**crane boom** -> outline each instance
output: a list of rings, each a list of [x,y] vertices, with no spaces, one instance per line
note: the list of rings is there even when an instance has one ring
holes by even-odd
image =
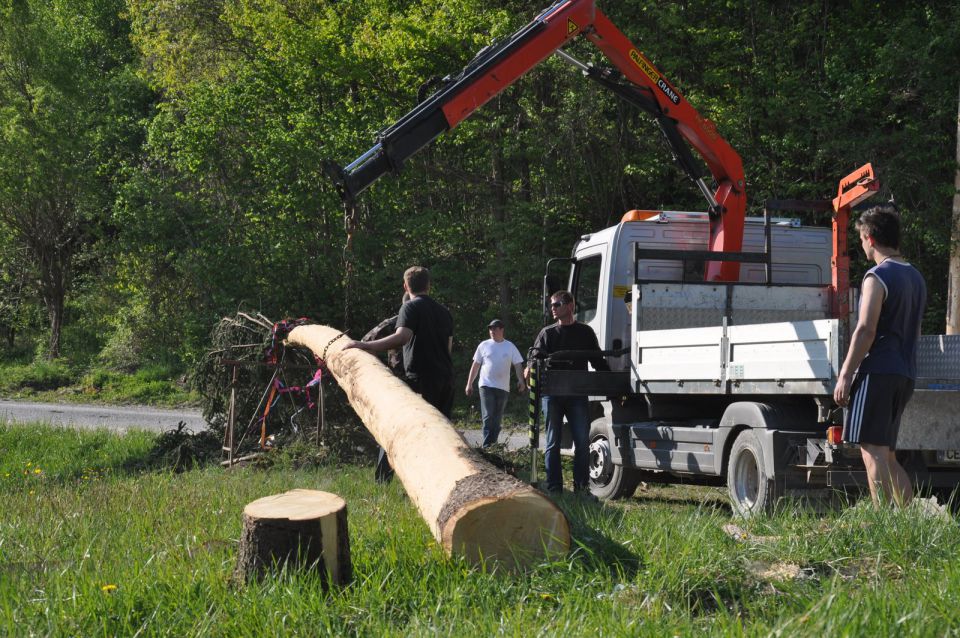
[[[345,201],[351,201],[387,171],[399,171],[402,163],[442,134],[455,127],[484,104],[578,36],[586,38],[600,50],[619,72],[580,64],[561,51],[563,58],[576,63],[587,76],[654,116],[678,162],[707,199],[710,216],[709,251],[734,252],[741,250],[746,203],[743,167],[739,155],[718,133],[713,123],[703,117],[591,0],[559,0],[514,34],[481,50],[459,74],[444,78],[442,87],[389,127],[379,133],[373,146],[345,168],[331,162],[326,167]],[[739,273],[739,262],[709,262],[706,267],[707,280],[737,281]],[[704,183],[689,147],[703,159],[714,181],[713,190]]]

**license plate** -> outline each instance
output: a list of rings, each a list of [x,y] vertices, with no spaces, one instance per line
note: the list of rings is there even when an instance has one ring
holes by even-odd
[[[937,459],[938,463],[953,464],[960,464],[960,450],[937,450]]]

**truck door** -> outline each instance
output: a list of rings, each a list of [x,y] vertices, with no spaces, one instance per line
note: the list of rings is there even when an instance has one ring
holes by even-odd
[[[571,290],[576,300],[576,320],[591,326],[597,336],[601,348],[607,349],[611,346],[607,343],[608,329],[608,319],[604,301],[608,298],[607,264],[605,259],[607,243],[589,246],[577,251],[571,274]]]

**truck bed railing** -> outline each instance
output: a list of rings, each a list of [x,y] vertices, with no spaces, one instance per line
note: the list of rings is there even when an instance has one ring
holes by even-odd
[[[840,361],[838,321],[833,319],[731,326],[727,325],[693,328],[637,331],[634,335],[631,378],[634,391],[641,394],[689,394],[794,395],[827,396],[832,394]]]

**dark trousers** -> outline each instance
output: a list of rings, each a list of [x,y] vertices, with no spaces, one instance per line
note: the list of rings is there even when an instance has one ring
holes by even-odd
[[[479,391],[483,433],[482,448],[497,444],[499,435],[501,431],[502,418],[509,395],[507,391],[497,388],[484,386],[480,386]]]
[[[563,421],[565,415],[572,435],[574,446],[573,481],[575,491],[588,489],[589,477],[589,401],[587,397],[579,396],[550,396],[544,398],[546,417],[546,435],[545,458],[546,488],[550,491],[558,491],[562,489],[561,455],[560,456]]]
[[[451,374],[440,377],[419,377],[414,379],[406,378],[405,380],[410,388],[439,411],[447,418],[451,417],[455,391]],[[389,482],[394,475],[394,471],[389,462],[385,449],[380,446],[375,471],[375,480],[382,483]]]

